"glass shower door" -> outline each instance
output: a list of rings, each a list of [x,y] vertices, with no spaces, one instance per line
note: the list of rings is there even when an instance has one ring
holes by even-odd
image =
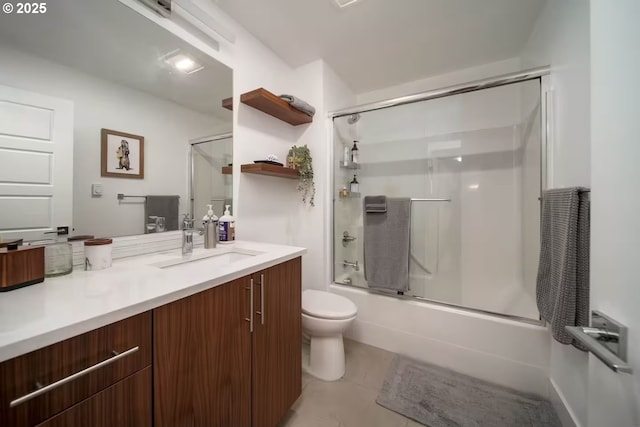
[[[411,197],[411,228],[409,274],[410,288],[405,295],[496,313],[537,320],[539,316],[535,301],[535,284],[539,247],[539,202],[541,175],[540,80],[534,80],[378,110],[334,119],[334,282],[366,288],[363,242],[363,196]],[[354,140],[358,140],[360,164],[354,165],[344,162],[344,148],[352,146]],[[353,174],[357,176],[360,195],[347,192]]]

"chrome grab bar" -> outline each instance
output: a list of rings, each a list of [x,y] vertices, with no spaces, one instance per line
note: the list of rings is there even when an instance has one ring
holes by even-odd
[[[599,359],[615,372],[632,373],[633,369],[627,362],[627,354],[628,332],[627,327],[604,314],[595,310],[592,313],[591,323],[593,327],[579,326],[566,326],[565,329],[573,338],[582,344]]]
[[[12,408],[50,391],[74,380],[115,362],[118,360],[136,352],[139,350],[139,345],[121,353],[113,352],[114,356],[71,375],[46,386],[42,386],[39,382],[36,383],[36,390],[15,400],[11,401],[9,406]]]

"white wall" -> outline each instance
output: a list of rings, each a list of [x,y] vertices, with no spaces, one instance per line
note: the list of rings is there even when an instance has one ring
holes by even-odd
[[[620,0],[615,2],[591,1],[591,152],[593,160],[591,170],[592,193],[591,242],[591,306],[617,319],[629,328],[630,338],[628,351],[629,361],[634,370],[634,375],[614,373],[593,356],[589,355],[588,410],[588,426],[640,426],[640,324],[638,268],[638,243],[640,236],[638,185],[640,181],[640,145],[638,141],[640,126],[638,103],[640,96],[640,49],[638,49],[640,4],[637,0]]]
[[[327,253],[327,187],[329,179],[326,111],[350,106],[355,99],[351,91],[323,61],[319,60],[293,70],[270,50],[211,2],[204,0],[196,0],[196,4],[233,32],[236,38],[234,45],[221,41],[219,50],[215,51],[180,28],[156,16],[131,0],[121,1],[193,44],[234,70],[234,198],[238,206],[232,207],[237,220],[237,238],[302,246],[309,250],[303,258],[303,287],[325,289],[329,279],[325,261]],[[296,190],[297,182],[293,180],[240,173],[240,164],[249,163],[275,153],[283,163],[292,145],[306,145],[310,148],[313,159],[316,191],[316,207],[302,204],[302,195]],[[262,87],[276,94],[293,93],[316,107],[317,112],[313,123],[294,127],[238,102],[240,94]]]
[[[553,177],[552,188],[578,185],[590,187],[590,101],[589,3],[582,0],[556,0],[547,2],[521,55],[523,68],[547,65],[551,66],[550,82],[552,91],[551,100],[552,107],[553,167]],[[567,422],[570,415],[575,423],[586,426],[588,399],[585,384],[588,355],[570,346],[564,346],[549,338],[551,342],[550,377],[559,397],[569,409],[569,415],[557,399],[554,403],[562,418]]]
[[[144,230],[144,205],[137,198],[125,203],[119,203],[115,194],[122,193],[139,195],[156,194],[181,195],[180,212],[188,212],[187,179],[188,140],[213,133],[225,125],[220,120],[129,88],[103,80],[58,64],[0,45],[0,57],[9,58],[0,69],[0,83],[7,85],[68,99],[74,102],[74,205],[73,219],[75,230],[72,234],[92,234],[98,236],[116,236],[142,234]],[[145,176],[143,180],[100,177],[100,132],[102,128],[110,129],[145,136]],[[103,183],[103,195],[100,199],[91,196],[91,183]]]
[[[364,104],[382,100],[394,98],[441,88],[458,84],[491,77],[518,71],[522,69],[519,57],[504,60],[459,70],[449,73],[428,77],[394,86],[380,89],[369,92],[357,94],[357,100],[358,104]]]

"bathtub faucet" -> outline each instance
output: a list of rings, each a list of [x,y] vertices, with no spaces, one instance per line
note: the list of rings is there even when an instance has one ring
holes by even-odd
[[[343,266],[348,266],[353,267],[355,271],[359,271],[360,270],[358,261],[357,260],[354,262],[350,262],[346,260],[343,261]]]

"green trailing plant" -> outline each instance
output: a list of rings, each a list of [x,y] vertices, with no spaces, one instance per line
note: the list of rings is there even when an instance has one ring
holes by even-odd
[[[314,174],[313,170],[312,159],[309,148],[305,145],[301,147],[294,146],[289,151],[287,158],[287,163],[288,167],[295,169],[299,172],[298,190],[303,192],[302,202],[306,203],[308,198],[310,206],[315,206],[314,202],[315,194]]]

